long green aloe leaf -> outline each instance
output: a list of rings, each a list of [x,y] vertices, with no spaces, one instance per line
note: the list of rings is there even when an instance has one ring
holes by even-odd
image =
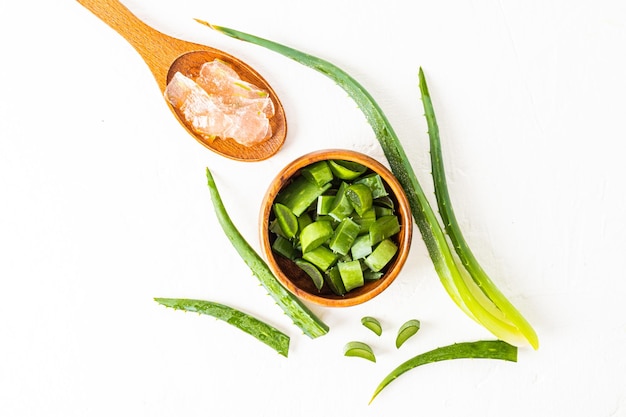
[[[370,400],[370,404],[382,390],[401,375],[419,366],[442,361],[460,359],[494,359],[517,362],[517,357],[518,349],[514,346],[502,341],[483,340],[483,341],[457,343],[437,348],[427,352],[418,355],[404,362],[389,373],[380,383],[375,390]]]
[[[226,210],[211,172],[207,167],[206,171],[207,181],[212,201],[217,218],[225,233],[238,253],[273,299],[302,331],[311,338],[315,338],[325,335],[330,328],[295,296],[282,286],[265,262],[243,237],[232,221]]]
[[[449,246],[445,233],[418,180],[399,140],[389,121],[375,100],[364,87],[342,69],[329,62],[278,43],[236,30],[210,24],[204,21],[195,19],[200,23],[228,36],[270,49],[313,69],[329,77],[347,92],[364,114],[379,142],[394,174],[402,185],[410,203],[413,216],[422,236],[434,266],[445,289],[455,303],[470,317],[482,325],[500,339],[516,344],[520,344],[520,338],[526,339],[513,324],[504,320],[498,308],[493,308],[488,299],[482,292],[468,286],[471,280],[466,279],[465,269],[459,269],[455,255]]]
[[[249,334],[270,347],[283,356],[287,357],[291,338],[274,327],[249,314],[230,306],[215,302],[203,300],[168,298],[154,298],[154,300],[160,304],[174,309],[202,314],[211,316],[221,320]]]
[[[531,326],[522,315],[498,289],[478,262],[466,241],[463,235],[455,215],[447,186],[440,139],[439,130],[431,98],[423,71],[420,67],[418,76],[420,89],[428,127],[432,172],[435,185],[435,192],[437,203],[446,231],[452,242],[458,256],[474,281],[502,313],[507,320],[514,324],[536,350],[539,344],[537,335]]]

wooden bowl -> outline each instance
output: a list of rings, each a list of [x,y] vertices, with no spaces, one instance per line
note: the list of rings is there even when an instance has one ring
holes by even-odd
[[[262,249],[269,266],[279,280],[287,289],[300,298],[320,305],[332,307],[345,307],[360,304],[373,298],[386,289],[395,279],[404,265],[408,255],[412,238],[413,222],[409,204],[403,189],[391,171],[379,162],[364,154],[348,150],[330,149],[313,152],[300,157],[287,165],[275,178],[271,183],[266,193],[262,203],[260,215],[260,237]],[[270,224],[274,217],[272,206],[276,197],[283,188],[299,175],[302,168],[319,161],[335,159],[357,162],[365,166],[382,177],[390,197],[394,202],[401,229],[392,239],[398,245],[398,250],[392,261],[386,266],[384,275],[377,280],[368,281],[361,287],[352,290],[341,296],[332,292],[325,283],[320,291],[315,286],[309,276],[292,261],[272,251],[272,244],[275,238],[269,229]]]

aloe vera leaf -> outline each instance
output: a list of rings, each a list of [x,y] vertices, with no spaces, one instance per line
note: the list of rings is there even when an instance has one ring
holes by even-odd
[[[330,328],[295,296],[280,284],[265,262],[243,237],[230,218],[226,210],[213,177],[210,170],[206,167],[206,174],[212,202],[219,222],[228,238],[241,257],[271,296],[293,322],[297,326],[310,338],[314,338],[325,335]]]
[[[285,334],[279,330],[255,317],[235,308],[223,304],[210,301],[202,300],[171,298],[154,298],[154,300],[160,304],[174,309],[197,313],[211,316],[226,322],[231,325],[249,334],[272,348],[280,354],[287,357],[289,348],[290,338]]]
[[[389,373],[376,388],[369,402],[370,404],[382,390],[401,375],[412,369],[422,365],[446,360],[479,358],[484,359],[496,359],[514,362],[517,362],[517,347],[500,340],[485,340],[481,341],[457,343],[450,345],[441,347],[418,355],[404,362]]]
[[[457,261],[450,248],[444,231],[419,182],[396,134],[387,118],[368,91],[345,71],[329,62],[278,43],[229,28],[209,24],[208,22],[196,19],[200,23],[228,36],[258,45],[274,51],[312,68],[325,75],[334,81],[347,92],[364,114],[380,144],[394,174],[402,186],[408,198],[413,216],[419,229],[436,271],[445,289],[456,305],[470,317],[490,331],[497,337],[512,343],[521,344],[525,338],[518,329],[502,319],[501,315],[494,311],[491,305],[485,305],[467,285],[463,275],[465,271],[458,268]]]
[[[436,200],[446,231],[452,242],[458,256],[463,265],[475,283],[503,314],[525,337],[533,348],[537,349],[539,344],[537,334],[529,323],[522,315],[499,290],[486,273],[479,263],[465,240],[454,212],[447,185],[443,160],[439,130],[431,98],[423,71],[420,67],[418,76],[420,89],[428,127],[432,171]]]

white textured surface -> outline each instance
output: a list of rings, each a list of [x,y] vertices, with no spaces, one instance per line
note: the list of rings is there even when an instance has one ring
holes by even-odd
[[[623,269],[626,201],[623,154],[626,83],[626,3],[619,1],[512,1],[436,2],[320,1],[305,3],[278,1],[129,0],[125,3],[146,22],[169,34],[218,47],[249,62],[275,86],[289,117],[289,140],[271,160],[249,164],[226,160],[201,147],[173,120],[144,62],[124,40],[77,3],[36,1],[0,4],[2,50],[0,110],[0,360],[0,416],[221,415],[290,416],[375,416],[396,414],[495,416],[626,416],[626,277]],[[338,311],[311,306],[332,327],[329,335],[313,341],[301,335],[271,301],[229,245],[214,216],[204,176],[205,166],[211,167],[232,219],[257,249],[257,212],[265,187],[284,164],[306,152],[329,147],[351,147],[382,159],[382,152],[363,116],[342,90],[321,75],[269,51],[224,37],[191,21],[196,17],[282,42],[339,64],[371,91],[395,127],[425,189],[431,191],[426,127],[417,86],[417,68],[424,67],[440,125],[451,196],[466,237],[485,270],[535,326],[542,344],[538,351],[521,349],[518,364],[489,361],[458,361],[425,366],[402,376],[367,407],[369,397],[384,374],[412,355],[450,343],[491,337],[463,315],[444,293],[417,232],[409,261],[396,283],[371,303]],[[227,303],[257,315],[292,335],[290,356],[287,360],[238,330],[209,318],[168,310],[151,301],[154,296],[202,298]],[[369,342],[378,354],[377,364],[342,356],[343,343],[355,339]],[[398,351],[392,344],[396,328],[411,317],[422,320],[421,331]],[[385,329],[379,339],[359,325],[362,315],[378,316]]]

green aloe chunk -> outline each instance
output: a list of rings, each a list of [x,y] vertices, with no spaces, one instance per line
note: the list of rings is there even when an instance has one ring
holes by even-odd
[[[310,181],[318,186],[323,186],[328,183],[334,179],[332,170],[330,168],[329,164],[325,161],[319,161],[307,166],[301,170],[301,175],[308,179]]]
[[[363,272],[365,282],[366,281],[372,281],[377,280],[383,277],[384,275],[385,274],[381,271],[374,271],[367,269]]]
[[[350,218],[344,218],[337,227],[329,243],[329,248],[334,252],[344,255],[348,254],[360,231],[360,226]]]
[[[322,195],[317,198],[316,213],[319,216],[328,215],[332,207],[333,202],[336,196],[330,195]]]
[[[278,224],[283,232],[282,235],[289,239],[295,237],[299,227],[298,219],[292,211],[288,207],[284,205],[276,202],[273,206],[273,211],[276,217]]]
[[[369,230],[371,225],[375,222],[377,217],[375,209],[373,207],[365,212],[360,216],[357,214],[351,217],[353,220],[360,225],[360,230],[359,234],[369,234]],[[369,235],[368,238],[369,240]]]
[[[353,213],[354,209],[348,198],[346,194],[346,189],[348,188],[348,184],[346,182],[342,182],[334,198],[332,205],[328,214],[332,217],[337,221],[340,221],[347,217]]]
[[[397,216],[393,215],[388,215],[376,219],[376,221],[371,225],[369,229],[370,241],[372,245],[375,245],[383,240],[393,236],[400,232],[400,225]]]
[[[300,242],[302,246],[302,252],[305,253],[311,251],[327,241],[333,234],[332,224],[327,221],[314,221],[303,229],[300,234]]]
[[[272,250],[277,253],[286,258],[290,259],[294,259],[297,253],[297,252],[292,243],[292,241],[278,234],[272,244]]]
[[[345,191],[345,194],[354,209],[358,215],[362,215],[364,213],[372,207],[373,199],[371,189],[367,185],[355,183],[347,187]]]
[[[301,230],[308,225],[313,222],[313,221],[310,215],[306,212],[301,214],[301,215],[297,217],[298,223],[298,230]]]
[[[240,329],[245,332],[274,349],[280,354],[287,357],[289,348],[290,339],[287,335],[270,325],[260,320],[255,317],[232,307],[222,304],[214,302],[202,300],[167,298],[154,298],[154,300],[160,304],[170,308],[212,316]]]
[[[303,259],[297,259],[293,262],[300,268],[311,278],[315,286],[320,291],[324,282],[324,278],[321,272],[316,266],[309,262]]]
[[[376,246],[370,255],[365,258],[364,263],[368,266],[371,271],[376,272],[381,271],[393,258],[397,252],[398,248],[396,244],[389,239],[385,239]]]
[[[328,326],[294,295],[282,286],[269,267],[256,251],[250,245],[241,234],[232,221],[225,208],[218,189],[210,170],[206,168],[207,181],[214,209],[219,222],[225,233],[243,260],[277,304],[294,323],[310,338],[314,338],[325,335],[329,330]]]
[[[351,248],[351,254],[353,259],[361,259],[366,257],[372,253],[372,244],[371,246],[369,235],[361,235],[356,238]]]
[[[337,265],[345,290],[348,291],[360,287],[364,285],[364,280],[363,273],[360,262],[357,259],[352,261],[344,262],[339,262]]]
[[[270,231],[278,236],[280,236],[288,239],[286,235],[284,233],[277,220],[278,219],[274,219],[270,221],[269,228]]]
[[[394,210],[390,208],[381,206],[374,206],[374,210],[377,218],[394,215]]]
[[[338,267],[336,265],[327,271],[325,276],[325,280],[332,292],[337,295],[342,296],[346,294],[346,289],[343,283]]]
[[[517,347],[500,340],[492,341],[488,340],[486,341],[468,342],[458,343],[438,348],[418,355],[406,361],[390,372],[381,382],[375,390],[370,400],[370,404],[382,390],[392,382],[398,379],[398,377],[412,369],[427,364],[446,360],[483,358],[484,359],[494,359],[517,362]]]
[[[331,268],[336,262],[339,256],[331,250],[325,246],[320,245],[316,248],[312,250],[303,253],[302,258],[312,263],[317,266],[320,270],[325,272]]]
[[[369,329],[373,332],[378,336],[381,336],[382,332],[382,327],[380,323],[376,318],[370,316],[366,316],[361,319],[361,321],[362,325]]]
[[[374,203],[376,206],[390,208],[388,209],[395,210],[395,204],[393,200],[388,196],[384,196],[375,199]]]
[[[355,357],[363,358],[372,362],[376,362],[376,358],[374,352],[370,346],[363,342],[356,341],[352,341],[347,343],[344,347],[344,356]]]
[[[303,176],[299,176],[281,190],[277,197],[277,202],[285,205],[297,216],[299,216],[306,211],[311,204],[331,186],[330,183],[320,186],[308,180]]]
[[[382,178],[379,174],[374,173],[362,177],[356,180],[355,179],[355,183],[367,185],[370,189],[372,193],[372,198],[377,199],[383,197],[388,196],[388,192],[385,186],[384,180]]]
[[[418,332],[421,324],[419,320],[415,319],[411,319],[404,323],[399,329],[397,334],[395,343],[398,350],[407,340]]]
[[[337,160],[330,160],[329,164],[333,174],[338,178],[344,180],[354,180],[360,176],[367,171],[367,167],[364,166],[356,162],[351,161]]]

